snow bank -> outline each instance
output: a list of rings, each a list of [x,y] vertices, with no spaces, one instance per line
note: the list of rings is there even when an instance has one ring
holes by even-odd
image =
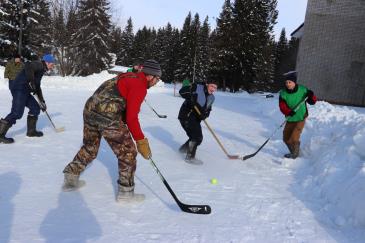
[[[363,205],[365,201],[365,116],[347,107],[331,105],[325,102],[318,102],[312,110],[305,129],[305,136],[303,136],[303,141],[306,145],[303,149],[305,156],[307,155],[313,163],[302,184],[327,202],[325,209],[329,211],[333,221],[338,225],[342,226],[347,225],[365,227],[365,211]]]

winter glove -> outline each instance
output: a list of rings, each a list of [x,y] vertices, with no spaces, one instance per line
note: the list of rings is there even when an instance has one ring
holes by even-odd
[[[34,83],[30,82],[29,81],[28,85],[31,93],[36,94],[37,90],[37,89]]]
[[[292,110],[291,110],[289,114],[289,116],[294,116],[296,113],[296,111]]]
[[[146,159],[149,159],[151,156],[151,151],[149,146],[148,139],[146,138],[139,140],[136,141],[137,147],[138,152]]]
[[[307,102],[308,104],[313,105],[316,103],[316,98],[312,90],[308,90],[307,93],[307,98],[308,96]]]
[[[307,99],[312,99],[312,98],[314,94],[312,90],[308,90],[307,93],[307,95],[305,95],[309,98]]]
[[[44,112],[48,109],[47,108],[45,101],[43,100],[44,101],[40,101],[39,105],[41,110]]]

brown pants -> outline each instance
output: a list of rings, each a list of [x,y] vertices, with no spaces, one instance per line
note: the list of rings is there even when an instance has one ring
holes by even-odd
[[[300,137],[303,130],[305,124],[305,120],[298,122],[286,122],[283,132],[283,140],[286,145],[291,145],[300,141]]]
[[[102,136],[105,139],[112,149],[118,159],[119,175],[118,183],[127,191],[133,191],[134,187],[134,176],[136,169],[136,162],[137,150],[126,125],[121,121],[119,126],[104,127],[97,127],[91,125],[84,121],[83,140],[83,145],[74,158],[73,161],[66,166],[63,172],[78,175],[96,158]]]

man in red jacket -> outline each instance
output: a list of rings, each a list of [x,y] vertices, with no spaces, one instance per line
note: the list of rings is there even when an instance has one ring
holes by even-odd
[[[72,162],[67,165],[63,171],[64,175],[64,183],[63,188],[65,191],[74,190],[80,187],[85,183],[79,179],[80,174],[97,156],[101,138],[102,137],[107,141],[118,159],[119,174],[118,185],[118,193],[117,200],[124,202],[134,202],[143,201],[145,195],[134,193],[134,176],[136,168],[136,162],[137,150],[146,159],[150,159],[151,153],[148,141],[142,132],[138,118],[140,107],[147,93],[147,89],[155,85],[159,80],[161,76],[161,68],[157,61],[153,60],[148,60],[143,63],[142,72],[136,73],[132,72],[121,74],[115,78],[105,81],[86,102],[83,114],[84,122],[84,126],[83,145],[74,158]],[[133,140],[136,141],[137,149]]]

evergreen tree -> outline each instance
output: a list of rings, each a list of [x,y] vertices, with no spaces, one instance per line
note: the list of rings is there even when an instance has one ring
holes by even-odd
[[[18,40],[18,32],[17,28],[19,27],[19,15],[18,7],[15,0],[6,0],[0,4],[0,58],[10,58],[13,54],[17,52]]]
[[[270,55],[272,36],[272,32],[277,16],[276,6],[277,4],[277,0],[235,0],[232,13],[233,15],[233,19],[232,38],[235,44],[233,48],[234,61],[237,65],[234,66],[234,80],[236,81],[235,90],[239,89],[239,86],[243,85],[244,89],[250,91],[254,85],[254,81],[270,79],[273,74],[272,59],[272,54]]]
[[[154,58],[159,61],[162,69],[164,83],[165,82],[171,83],[170,82],[174,81],[174,71],[176,64],[175,65],[176,48],[176,44],[178,41],[178,30],[173,29],[169,22],[164,28],[160,28],[157,33],[157,37],[154,46],[154,50],[157,50],[154,54]]]
[[[221,80],[221,84],[224,91],[227,86],[233,88],[234,86],[232,73],[235,61],[233,59],[233,50],[234,44],[232,40],[233,23],[232,8],[230,0],[225,0],[219,18],[217,18],[217,26],[211,35],[212,43],[211,51],[212,55],[212,66],[211,71],[213,78]]]
[[[40,57],[47,53],[52,53],[52,37],[53,31],[57,30],[52,28],[52,20],[48,1],[44,0],[33,0],[31,7],[31,11],[29,13],[29,18],[34,20],[29,23],[29,39],[28,45],[31,51],[32,51],[32,55]]]
[[[109,37],[111,25],[110,19],[110,15],[107,13],[109,9],[109,2],[106,0],[81,0],[78,13],[78,31],[73,36],[76,53],[75,54],[78,65],[75,73],[83,76],[102,71],[109,67],[111,61],[111,57],[109,54]]]
[[[275,51],[275,74],[274,79],[276,83],[280,84],[283,80],[284,79],[283,74],[285,72],[284,70],[285,68],[283,66],[284,59],[287,53],[288,49],[288,44],[286,36],[285,28],[283,28],[281,32],[279,40],[276,44]]]
[[[185,19],[183,27],[180,35],[178,60],[177,61],[177,67],[174,76],[175,80],[181,81],[186,78],[192,81],[193,79],[195,48],[195,39],[193,35],[192,24],[191,11]]]
[[[109,40],[109,44],[111,55],[113,55],[113,60],[111,65],[113,66],[117,63],[118,59],[118,55],[116,54],[120,51],[119,50],[123,48],[121,44],[122,35],[122,31],[120,27],[114,26],[113,26],[111,31]]]
[[[122,33],[120,41],[120,45],[118,46],[117,55],[117,64],[126,66],[131,65],[133,64],[132,57],[132,50],[134,41],[133,26],[132,20],[130,17],[127,22],[127,24],[123,32]]]
[[[137,62],[141,62],[143,60],[149,59],[153,57],[152,51],[153,49],[153,44],[156,39],[157,34],[155,30],[153,29],[148,29],[145,25],[142,30],[138,30],[135,36],[135,37],[132,49],[132,61],[133,63]]]
[[[203,81],[207,81],[207,76],[210,70],[211,63],[210,50],[211,45],[210,42],[210,28],[208,20],[209,20],[208,16],[207,16],[204,21],[198,32],[197,41],[195,70],[196,80]]]
[[[16,52],[17,52],[29,58],[31,56],[32,50],[28,48],[29,41],[30,27],[31,24],[37,24],[37,18],[31,18],[31,14],[33,11],[38,12],[32,8],[33,4],[33,0],[25,0],[21,1],[13,0],[6,0],[1,4],[2,8],[0,15],[1,16],[0,27],[0,49],[5,51],[0,54],[5,57],[10,57]]]

